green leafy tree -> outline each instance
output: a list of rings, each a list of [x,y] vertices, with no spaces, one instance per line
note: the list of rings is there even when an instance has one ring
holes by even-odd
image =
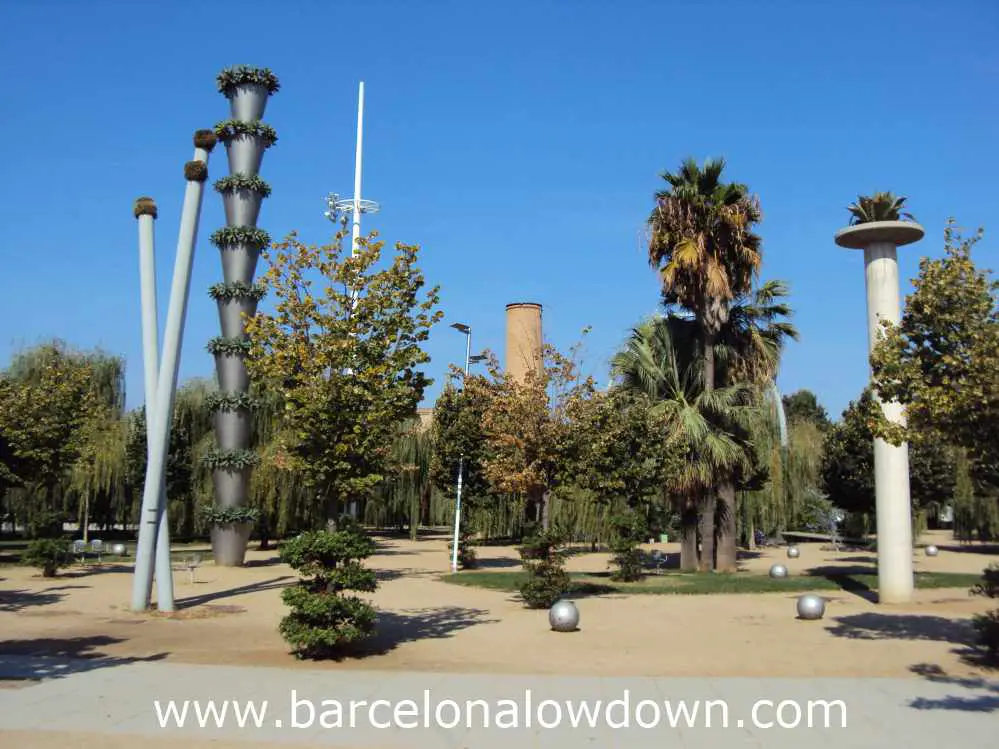
[[[827,429],[831,422],[825,409],[819,402],[817,397],[811,390],[803,389],[782,397],[783,405],[788,423],[792,423],[798,421],[812,423],[823,429]]]
[[[575,485],[591,492],[598,501],[644,511],[644,507],[661,496],[663,484],[668,476],[680,469],[685,454],[670,448],[661,440],[662,426],[653,409],[654,404],[646,394],[622,388],[612,389],[575,402],[572,421],[580,438],[580,448],[576,451],[570,468]]]
[[[455,381],[464,374],[459,370],[455,370],[451,381],[446,384],[434,407],[430,436],[431,442],[430,477],[434,485],[446,497],[455,497],[459,462],[462,466],[462,499],[463,515],[471,517],[474,510],[493,502],[495,498],[482,466],[489,450],[483,422],[493,391],[489,380],[481,376],[469,375],[470,387],[456,387]]]
[[[279,439],[290,469],[301,472],[304,481],[320,496],[328,522],[335,524],[342,509],[354,502],[363,503],[377,488],[390,468],[391,451],[399,423],[415,416],[417,407],[430,380],[418,367],[430,360],[423,347],[431,328],[440,318],[437,287],[424,292],[424,277],[417,265],[419,249],[398,243],[391,261],[379,267],[384,243],[363,239],[355,256],[344,250],[342,230],[331,244],[319,247],[300,243],[294,234],[265,255],[269,267],[262,280],[275,304],[273,311],[262,311],[246,322],[251,347],[247,366],[258,387],[281,394],[284,401]]]
[[[908,422],[913,431],[936,432],[942,442],[960,446],[969,452],[976,480],[999,487],[999,350],[999,310],[995,301],[999,283],[992,280],[990,272],[979,269],[972,260],[972,248],[983,237],[980,229],[970,240],[961,236],[952,219],[945,228],[945,257],[936,259],[923,258],[899,325],[885,324],[885,334],[872,354],[873,382],[881,399],[898,401],[906,407]],[[872,424],[878,433],[896,444],[907,436],[904,430],[881,419]]]
[[[851,402],[843,414],[842,420],[832,426],[828,433],[823,463],[823,474],[826,490],[834,505],[849,512],[871,514],[875,512],[874,455],[874,433],[871,427],[872,415],[877,412],[878,406],[869,387],[856,402]],[[917,511],[938,509],[952,500],[955,491],[956,467],[951,450],[938,444],[933,435],[911,432],[912,441],[909,445],[910,495],[913,506]]]

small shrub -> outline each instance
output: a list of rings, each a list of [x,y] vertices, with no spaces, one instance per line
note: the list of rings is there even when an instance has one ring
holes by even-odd
[[[59,568],[68,566],[72,562],[71,545],[69,540],[61,538],[42,538],[31,541],[22,557],[22,563],[41,569],[43,577],[54,578]]]
[[[623,582],[632,582],[640,580],[644,574],[644,554],[638,547],[649,535],[648,524],[642,514],[633,511],[611,518],[611,524],[615,534],[610,546],[613,556],[611,562],[616,568],[611,575],[612,580]]]
[[[565,552],[561,548],[565,541],[564,537],[556,528],[545,531],[541,531],[526,539],[524,545],[518,549],[524,567],[530,578],[521,586],[520,592],[526,606],[533,609],[548,608],[568,592],[571,581],[564,569]]]
[[[472,543],[470,531],[463,529],[459,532],[458,555],[458,564],[460,569],[473,569],[477,567],[477,557]],[[454,545],[453,540],[448,544],[449,554],[453,554]]]
[[[374,632],[376,612],[371,605],[354,595],[343,595],[344,591],[373,592],[377,585],[375,573],[364,568],[362,561],[374,553],[375,545],[355,523],[341,523],[338,530],[307,532],[284,544],[280,551],[280,558],[303,576],[299,583],[282,591],[282,599],[292,612],[282,619],[279,631],[292,648],[292,652],[299,658],[326,658],[334,656],[345,645],[364,639]]]
[[[979,644],[989,660],[994,663],[999,661],[999,609],[981,615],[975,616],[973,620],[973,624],[979,635]],[[984,570],[982,581],[970,590],[972,594],[994,599],[999,599],[999,566],[995,564]]]

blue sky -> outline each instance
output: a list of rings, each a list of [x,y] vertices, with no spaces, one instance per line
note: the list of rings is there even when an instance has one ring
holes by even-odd
[[[277,238],[296,228],[310,242],[329,237],[323,198],[329,192],[352,193],[357,81],[367,82],[364,195],[382,203],[382,212],[365,223],[388,240],[422,244],[427,277],[440,285],[446,319],[429,342],[434,376],[464,356],[464,340],[446,324],[457,320],[473,326],[473,347],[503,351],[504,304],[513,301],[543,302],[546,338],[565,349],[591,324],[585,356],[591,369],[604,381],[609,357],[636,321],[657,308],[657,283],[646,263],[641,234],[661,172],[688,157],[726,156],[729,177],[749,184],[763,202],[764,276],[788,281],[802,339],[786,353],[780,379],[782,391],[811,388],[834,415],[861,391],[867,376],[862,255],[832,244],[856,193],[887,189],[906,195],[928,237],[899,253],[904,289],[923,255],[940,255],[945,217],[988,232],[976,256],[985,267],[999,266],[999,199],[994,186],[999,167],[999,5],[991,0],[880,2],[569,2],[208,2],[136,3],[5,0],[0,6],[0,60],[7,72],[0,101],[0,228],[0,366],[19,348],[56,335],[80,347],[100,347],[128,358],[129,405],[142,403],[142,385],[136,226],[130,210],[136,196],[151,194],[160,205],[157,238],[161,316],[165,316],[191,133],[228,116],[213,79],[222,67],[241,63],[271,67],[283,84],[265,113],[281,140],[266,156],[261,174],[273,187],[259,224]],[[220,197],[211,189],[205,194],[180,377],[211,376],[212,362],[203,345],[219,328],[206,288],[222,278],[218,254],[206,238],[224,223]],[[213,179],[228,172],[220,150],[209,165]]]

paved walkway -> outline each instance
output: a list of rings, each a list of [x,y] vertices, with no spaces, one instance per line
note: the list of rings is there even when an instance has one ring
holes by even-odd
[[[937,749],[942,746],[995,747],[999,736],[999,680],[951,679],[935,673],[909,679],[715,679],[494,676],[429,673],[201,666],[156,662],[127,662],[109,658],[81,661],[0,655],[0,678],[40,680],[0,690],[0,745],[17,736],[19,746],[77,746],[74,737],[106,737],[105,746],[159,746],[166,738],[187,749],[215,741],[256,742],[260,745],[364,748],[527,749],[665,747],[895,747]],[[168,701],[199,701],[203,718],[208,699],[226,712],[223,728],[209,714],[206,727],[199,726],[195,707],[189,703],[183,728],[176,725],[180,712],[166,716],[173,727],[161,728],[154,700],[166,711]],[[835,703],[829,709],[832,727],[826,728],[824,702],[811,705],[813,727],[808,727],[809,700],[843,701],[847,727],[842,727],[843,709]],[[240,729],[232,706],[242,711],[254,700],[259,728],[251,716]],[[31,731],[39,740],[25,743],[18,731]],[[595,724],[580,710],[586,700]],[[572,728],[570,712],[583,724]],[[354,705],[354,726],[350,725],[351,700]],[[561,714],[562,725],[548,728]],[[779,721],[799,726],[780,728]],[[678,725],[670,727],[670,711]]]

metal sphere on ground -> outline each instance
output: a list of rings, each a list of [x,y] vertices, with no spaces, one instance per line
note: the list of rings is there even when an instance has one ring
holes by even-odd
[[[788,575],[788,569],[784,565],[780,564],[775,564],[770,567],[769,574],[770,577],[775,579],[782,578],[786,578]]]
[[[111,546],[111,551],[112,555],[119,556],[124,556],[127,554],[127,550],[125,544],[121,543],[116,543]]]
[[[925,552],[926,556],[933,557],[937,556],[939,552],[938,547],[934,545],[930,545],[925,548]]]
[[[806,594],[799,597],[796,604],[797,613],[799,618],[805,620],[817,620],[823,618],[825,611],[825,600],[820,596],[813,594]]]
[[[572,601],[566,600],[559,600],[549,609],[549,622],[552,630],[560,632],[570,632],[575,631],[578,627],[580,615],[578,609]]]
[[[800,549],[796,546],[790,546],[787,550],[787,557],[794,559],[800,557]]]

